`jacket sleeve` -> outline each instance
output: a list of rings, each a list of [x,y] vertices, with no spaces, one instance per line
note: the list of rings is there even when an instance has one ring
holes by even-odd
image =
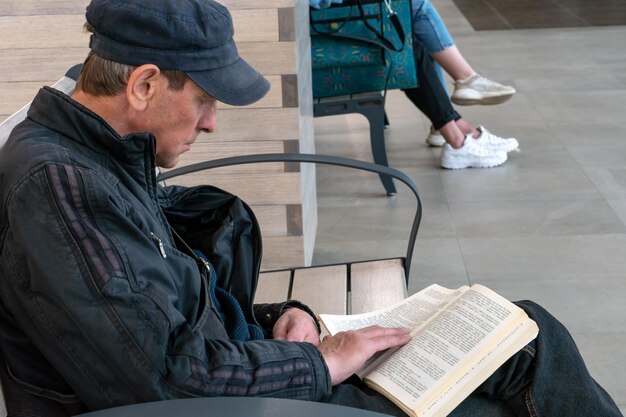
[[[138,216],[129,199],[119,197],[128,190],[92,171],[61,164],[49,164],[18,185],[9,198],[5,240],[2,250],[2,273],[10,276],[9,293],[2,296],[13,316],[35,345],[90,408],[97,409],[124,404],[193,396],[267,396],[322,401],[330,396],[331,386],[327,368],[319,351],[311,344],[268,340],[241,342],[229,340],[208,298],[188,299],[195,291],[183,292],[180,288],[201,286],[198,271],[191,261],[171,247],[159,248],[151,231]],[[177,262],[177,277],[169,266]]]
[[[311,316],[317,328],[319,335],[321,332],[321,326],[314,312],[306,305],[296,300],[291,300],[281,303],[255,304],[254,307],[254,313],[266,336],[267,337],[272,337],[274,325],[275,325],[278,319],[283,313],[283,312],[289,308],[297,308],[306,312]]]

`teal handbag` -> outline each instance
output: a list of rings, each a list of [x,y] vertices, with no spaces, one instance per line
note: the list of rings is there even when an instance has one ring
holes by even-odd
[[[310,9],[310,21],[313,97],[318,98],[367,92],[418,87],[418,81],[416,76],[412,37],[412,17],[410,0],[354,0],[324,9]]]

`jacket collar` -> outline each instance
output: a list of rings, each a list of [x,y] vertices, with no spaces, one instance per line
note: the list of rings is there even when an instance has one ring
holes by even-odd
[[[111,157],[121,162],[129,164],[137,164],[140,160],[149,165],[143,167],[154,170],[156,143],[155,138],[149,133],[135,133],[125,136],[121,136],[115,132],[111,126],[95,113],[61,92],[49,87],[44,87],[37,94],[28,112],[28,117],[32,120],[69,138],[80,144],[97,152]]]

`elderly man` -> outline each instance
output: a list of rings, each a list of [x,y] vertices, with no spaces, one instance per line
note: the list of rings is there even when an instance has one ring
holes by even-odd
[[[306,306],[294,301],[273,305],[252,305],[259,259],[257,224],[239,199],[211,187],[160,187],[155,180],[155,167],[175,167],[180,155],[190,149],[200,132],[212,132],[216,125],[216,101],[242,106],[260,99],[269,89],[268,82],[239,56],[233,40],[232,18],[226,9],[212,0],[93,0],[86,10],[87,27],[92,33],[89,52],[72,98],[50,88],[43,88],[34,99],[26,120],[14,129],[0,156],[0,346],[7,365],[2,371],[6,381],[25,395],[55,406],[59,416],[147,401],[200,396],[265,396],[331,402],[403,416],[403,412],[350,377],[373,353],[408,342],[407,330],[372,327],[319,340],[317,320]],[[454,412],[460,416],[478,410],[527,415],[537,408],[542,416],[621,415],[608,395],[588,375],[574,345],[562,326],[536,305],[528,302],[522,305],[542,328],[540,338],[513,358]],[[31,402],[12,403],[9,394],[8,407],[16,414],[27,415]],[[203,206],[199,216],[186,209]]]

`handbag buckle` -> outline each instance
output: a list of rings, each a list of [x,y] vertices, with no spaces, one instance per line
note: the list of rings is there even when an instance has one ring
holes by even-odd
[[[388,16],[392,16],[398,14],[393,9],[391,5],[391,0],[384,0],[384,3],[386,7],[388,14]]]

